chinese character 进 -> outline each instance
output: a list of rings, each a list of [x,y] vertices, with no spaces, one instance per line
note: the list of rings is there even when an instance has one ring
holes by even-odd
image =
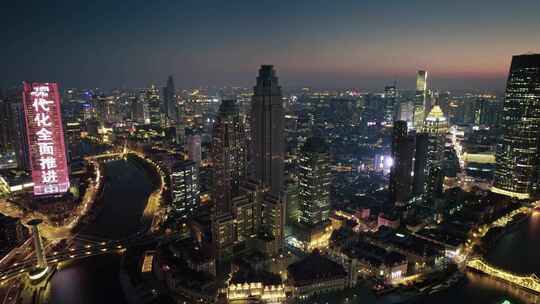
[[[42,171],[42,182],[45,183],[57,183],[57,172],[54,170],[48,170],[46,171]]]
[[[47,126],[51,126],[51,122],[49,121],[50,117],[47,113],[37,113],[37,114],[34,119],[38,127]]]
[[[48,130],[45,128],[41,128],[40,130],[35,133],[38,137],[38,141],[51,141],[52,139],[52,132]]]
[[[55,158],[49,156],[49,157],[40,158],[39,161],[40,161],[40,165],[42,170],[48,169],[52,169],[57,167],[56,160]]]
[[[53,104],[53,101],[38,97],[39,98],[35,98],[33,104],[32,104],[36,112],[39,112],[40,108],[42,111],[49,112],[49,104]]]
[[[52,142],[39,142],[41,143],[37,143],[39,148],[39,154],[42,155],[54,155],[54,146]]]

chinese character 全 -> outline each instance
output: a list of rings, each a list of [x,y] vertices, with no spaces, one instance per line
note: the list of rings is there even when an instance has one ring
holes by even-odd
[[[41,128],[40,130],[36,132],[36,134],[38,137],[38,141],[51,141],[52,139],[52,132],[45,128]]]

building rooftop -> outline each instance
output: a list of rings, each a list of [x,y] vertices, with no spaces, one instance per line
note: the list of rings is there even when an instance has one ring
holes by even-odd
[[[346,277],[347,274],[341,265],[317,253],[313,253],[302,260],[288,266],[288,272],[295,285],[306,285],[316,281],[336,279],[342,277]]]

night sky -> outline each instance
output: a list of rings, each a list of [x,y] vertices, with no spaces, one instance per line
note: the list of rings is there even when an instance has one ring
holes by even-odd
[[[430,70],[431,87],[455,89],[503,89],[512,54],[540,51],[540,0],[487,1],[463,0],[443,1],[385,0],[269,1],[263,0],[123,1],[119,0],[57,1],[11,1],[1,2],[0,87],[18,85],[23,80],[58,81],[62,87],[141,87],[153,83],[163,85],[168,74],[174,74],[177,87],[237,85],[253,86],[259,64],[275,64],[283,87],[308,86],[331,88],[353,87],[367,89],[379,89],[396,79],[400,88],[413,88],[416,69]]]

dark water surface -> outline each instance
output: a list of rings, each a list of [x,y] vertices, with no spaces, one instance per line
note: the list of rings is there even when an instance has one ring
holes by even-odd
[[[103,208],[94,222],[80,232],[83,235],[112,240],[125,238],[135,233],[142,228],[140,220],[148,197],[153,190],[153,186],[150,178],[142,167],[134,162],[121,160],[106,163],[104,172],[106,177],[103,199]],[[123,294],[119,279],[120,262],[121,256],[117,254],[100,255],[62,265],[57,273],[53,276],[51,287],[50,303],[61,304],[127,303]]]

